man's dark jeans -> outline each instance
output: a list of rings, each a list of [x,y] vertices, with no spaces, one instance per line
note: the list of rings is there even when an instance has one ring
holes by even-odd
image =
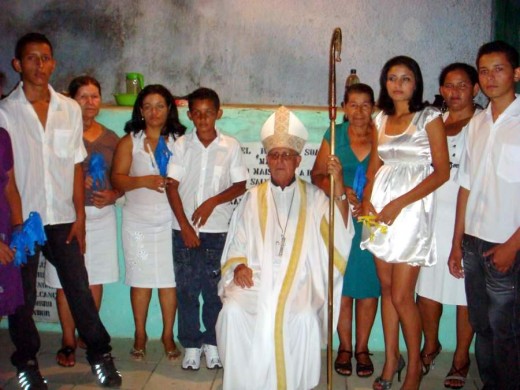
[[[509,389],[520,389],[520,295],[518,289],[520,285],[520,252],[517,252],[515,263],[506,273],[499,272],[492,263],[491,258],[482,256],[485,252],[498,244],[485,241],[465,234],[463,242],[463,249],[465,284],[470,321],[476,333],[475,353],[480,375],[486,389],[504,390]]]
[[[29,257],[26,265],[22,267],[22,278],[25,297],[25,304],[17,309],[15,313],[9,316],[9,332],[16,349],[11,358],[11,363],[19,369],[23,369],[29,360],[36,360],[36,355],[40,347],[40,338],[32,316],[36,299],[36,280],[39,255],[41,250],[46,258],[55,266],[79,333],[87,346],[87,359],[92,363],[98,360],[103,354],[111,351],[110,337],[100,320],[92,295],[89,289],[88,277],[83,256],[80,251],[77,240],[73,240],[70,244],[66,244],[66,240],[71,228],[72,224],[45,225],[45,232],[47,236],[47,242],[35,255]]]
[[[201,246],[191,249],[186,247],[179,231],[173,230],[174,252],[174,263],[178,302],[178,339],[184,348],[200,348],[202,344],[216,345],[216,335],[215,326],[222,304],[218,294],[218,283],[220,279],[221,258],[227,233],[200,233]],[[200,306],[199,297],[202,293],[203,302],[202,319],[205,331],[201,333],[200,320]]]

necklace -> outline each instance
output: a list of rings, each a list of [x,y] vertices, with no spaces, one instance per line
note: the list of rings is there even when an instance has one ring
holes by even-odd
[[[295,193],[296,192],[296,188],[294,188],[288,212],[286,223],[284,228],[283,229],[280,220],[278,210],[275,198],[271,187],[271,192],[273,199],[273,203],[274,203],[277,220],[278,226],[279,226],[281,231],[282,231],[280,241],[275,242],[278,245],[280,245],[280,249],[278,255],[280,258],[283,254],[283,252],[285,245],[286,237],[285,233],[287,228],[290,217],[292,207]]]

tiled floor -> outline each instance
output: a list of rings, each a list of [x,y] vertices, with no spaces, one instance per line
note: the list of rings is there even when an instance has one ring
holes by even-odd
[[[170,362],[164,357],[161,343],[157,340],[148,342],[146,360],[141,362],[135,362],[130,359],[128,353],[131,346],[131,339],[113,339],[113,354],[116,358],[116,364],[123,376],[123,389],[135,389],[164,390],[168,389],[205,390],[217,390],[222,388],[222,370],[209,370],[202,368],[197,372],[181,370],[180,361]],[[84,351],[77,351],[77,365],[72,368],[62,368],[55,363],[55,353],[60,340],[60,335],[55,333],[41,333],[42,346],[39,358],[39,362],[42,373],[48,380],[50,389],[90,389],[97,388],[94,378],[86,361]],[[8,390],[18,388],[15,378],[15,371],[9,362],[9,357],[12,351],[12,346],[7,331],[3,329],[0,332],[0,389]],[[436,366],[423,381],[421,389],[428,390],[436,390],[443,389],[443,380],[451,364],[451,354],[443,351],[436,362]],[[362,379],[358,378],[354,375],[348,378],[333,374],[333,389],[370,390],[375,374],[372,378]],[[480,389],[480,384],[475,363],[473,362],[465,389]],[[322,364],[322,380],[317,389],[323,390],[327,389],[325,359],[325,352]],[[384,355],[380,352],[374,354],[373,359],[376,369],[376,373],[381,369]]]

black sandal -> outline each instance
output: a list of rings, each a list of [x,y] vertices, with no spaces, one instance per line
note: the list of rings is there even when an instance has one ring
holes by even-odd
[[[345,376],[350,376],[352,373],[352,365],[351,361],[352,355],[352,351],[346,350],[338,350],[336,359],[334,364],[334,368],[336,372],[340,375]],[[343,363],[338,361],[341,354],[348,354],[349,358],[347,362],[343,362]]]
[[[430,371],[432,369],[435,367],[435,360],[442,350],[442,345],[438,342],[438,347],[432,352],[428,353],[422,352],[421,354],[421,358],[423,366],[423,376],[426,376]],[[428,363],[424,362],[428,360]]]
[[[356,372],[357,376],[363,378],[370,377],[374,372],[374,367],[373,363],[370,358],[373,354],[371,353],[367,350],[367,351],[356,352],[355,354],[356,362],[357,360],[356,367]],[[361,363],[358,361],[358,357],[365,355],[366,355],[369,361],[369,363]]]
[[[444,381],[444,387],[452,389],[462,389],[465,385],[471,362],[469,361],[462,367],[458,368],[453,364]],[[458,381],[461,382],[457,385],[450,384],[451,381]]]

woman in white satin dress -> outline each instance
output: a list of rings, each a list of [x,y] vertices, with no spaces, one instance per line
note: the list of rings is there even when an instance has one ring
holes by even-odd
[[[473,335],[473,330],[469,322],[464,279],[458,279],[450,274],[447,263],[450,252],[455,220],[456,205],[459,186],[455,179],[464,146],[468,124],[472,117],[479,112],[473,101],[479,90],[477,70],[470,65],[462,63],[453,63],[443,69],[439,78],[439,89],[448,110],[443,116],[447,136],[450,162],[450,180],[437,190],[437,207],[435,233],[438,261],[433,267],[423,267],[420,272],[416,289],[425,339],[424,346],[421,354],[424,366],[430,367],[442,348],[439,339],[439,325],[443,304],[457,305],[456,316],[457,343],[451,368],[446,377],[444,383],[445,388],[461,389],[465,384],[465,380],[470,366],[469,350]]]
[[[398,372],[398,380],[405,363],[399,352],[399,324],[401,324],[408,351],[408,367],[402,389],[419,389],[422,372],[422,364],[420,355],[421,337],[421,320],[415,300],[415,287],[420,267],[433,265],[436,259],[433,236],[434,212],[434,191],[449,178],[449,164],[445,132],[439,110],[424,106],[422,102],[423,84],[421,71],[415,60],[405,56],[390,58],[381,71],[378,105],[382,112],[376,117],[375,122],[378,131],[374,133],[374,142],[367,174],[367,184],[363,198],[363,215],[375,215],[376,221],[387,226],[387,231],[364,229],[361,247],[370,250],[374,255],[382,292],[382,317],[385,342],[385,362],[382,373],[373,384],[373,389],[391,389],[394,375]]]

